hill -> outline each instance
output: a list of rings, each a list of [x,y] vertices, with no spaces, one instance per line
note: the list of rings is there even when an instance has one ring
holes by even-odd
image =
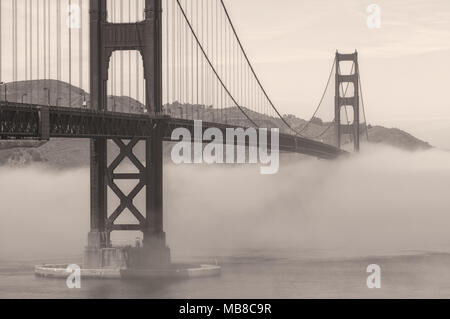
[[[0,141],[0,164],[21,164],[37,162],[45,162],[50,166],[59,168],[80,167],[89,165],[89,141],[80,139],[56,139],[48,142],[34,141]],[[65,83],[52,80],[42,80],[38,81],[25,81],[13,83],[8,83],[8,100],[13,101],[47,105],[49,98],[51,104],[64,106],[83,107],[89,104],[89,94],[78,88]],[[203,105],[190,105],[176,103],[164,106],[165,112],[170,115],[188,118],[201,118],[205,121],[216,121],[220,119],[229,124],[249,126],[248,121],[237,107],[229,107],[219,110]],[[368,132],[370,143],[380,143],[411,151],[432,148],[429,144],[399,129],[368,125]],[[293,115],[285,115],[284,119],[294,128],[305,136],[312,137],[319,141],[330,144],[335,144],[335,134],[331,123],[324,122],[320,119],[316,118],[307,125],[308,122]],[[139,101],[126,97],[108,96],[108,109],[120,112],[137,113],[143,113],[143,106]],[[251,118],[255,120],[260,127],[282,127],[281,132],[292,133],[286,126],[281,119],[247,110]],[[363,130],[361,140],[365,142],[365,130]],[[49,88],[50,96],[48,92],[45,88]],[[350,142],[349,138],[343,142]],[[137,152],[142,153],[143,149]]]

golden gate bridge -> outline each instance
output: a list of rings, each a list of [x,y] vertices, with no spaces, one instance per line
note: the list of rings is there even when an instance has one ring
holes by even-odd
[[[104,250],[111,247],[110,233],[114,231],[141,231],[144,235],[143,246],[133,252],[134,267],[143,268],[163,268],[170,264],[170,251],[166,244],[163,223],[163,141],[171,141],[172,131],[181,127],[194,133],[195,120],[203,120],[203,130],[216,127],[225,134],[227,128],[279,128],[279,151],[300,153],[324,159],[333,159],[348,153],[340,148],[343,140],[352,142],[356,151],[360,148],[360,137],[367,132],[357,52],[349,54],[336,53],[323,94],[310,120],[299,126],[282,115],[269,96],[254,68],[223,0],[138,0],[134,1],[112,0],[4,0],[0,6],[0,79],[2,90],[0,96],[0,139],[7,140],[70,138],[85,138],[91,140],[91,225],[85,257],[85,267],[98,268],[105,267]],[[334,119],[313,130],[315,119],[324,102],[327,90],[334,90],[333,107]],[[133,149],[142,140],[146,146],[146,157],[143,163],[133,154]],[[116,168],[128,158],[138,173],[117,173]],[[118,187],[118,180],[132,180],[138,183],[128,195]],[[118,224],[117,219],[126,210],[130,210],[137,222],[133,224]],[[108,188],[121,200],[119,206],[110,211],[107,202]],[[139,211],[132,202],[140,192],[145,192],[146,204],[145,211]],[[108,158],[108,141],[112,141],[119,149],[117,157]],[[341,69],[342,63],[351,63],[351,70],[345,74]],[[326,134],[333,134],[332,145],[322,142]],[[347,113],[351,109],[353,118]]]

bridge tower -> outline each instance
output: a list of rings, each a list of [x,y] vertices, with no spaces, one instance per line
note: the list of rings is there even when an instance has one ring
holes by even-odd
[[[340,148],[342,135],[346,134],[351,136],[354,144],[355,151],[359,151],[360,147],[360,120],[359,97],[359,77],[358,54],[356,50],[353,54],[341,54],[336,51],[336,59],[335,102],[335,118],[337,142],[337,147]],[[346,107],[350,105],[353,109],[353,123],[349,124],[342,124],[341,119],[341,113],[342,107]],[[352,74],[341,74],[340,62],[349,61],[353,63]],[[341,88],[345,87],[349,83],[353,85],[353,96],[344,96]]]
[[[162,154],[163,150],[162,133],[164,121],[158,121],[154,127],[152,136],[144,141],[146,145],[146,159],[144,164],[133,154],[133,149],[139,141],[137,137],[128,142],[120,139],[113,140],[120,150],[119,154],[108,166],[108,142],[106,138],[96,138],[91,140],[90,152],[91,196],[90,221],[90,231],[88,237],[88,245],[85,252],[84,266],[88,268],[99,268],[107,266],[105,254],[111,250],[110,235],[111,231],[141,231],[144,237],[142,249],[134,250],[133,255],[137,261],[135,267],[152,268],[162,268],[170,264],[170,250],[166,245],[165,234],[163,230],[163,161]],[[134,23],[111,23],[107,21],[107,0],[90,0],[90,80],[91,108],[102,111],[107,109],[107,84],[110,59],[114,51],[127,50],[138,50],[143,60],[146,89],[146,114],[141,115],[157,117],[161,114],[162,104],[162,47],[161,0],[145,0],[145,20]],[[115,170],[126,157],[130,160],[140,173],[134,174],[115,174]],[[108,217],[107,192],[108,186],[120,200],[120,205]],[[130,225],[116,224],[116,220],[127,208],[140,223]],[[118,180],[135,180],[139,182],[130,194],[124,194],[115,182]],[[145,188],[146,204],[145,212],[140,212],[133,203],[133,199]]]

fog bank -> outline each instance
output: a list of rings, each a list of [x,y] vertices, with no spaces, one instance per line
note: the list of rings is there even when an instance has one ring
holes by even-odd
[[[282,161],[279,173],[272,176],[260,176],[258,166],[223,166],[166,165],[164,185],[165,195],[165,227],[169,244],[174,257],[205,254],[216,255],[233,254],[248,248],[263,251],[283,250],[299,255],[320,251],[330,252],[338,256],[350,254],[366,255],[405,250],[447,250],[450,246],[450,182],[450,153],[437,150],[410,153],[382,146],[365,146],[362,153],[347,159],[331,162],[312,159],[303,159],[287,164]],[[42,167],[33,166],[18,168],[0,167],[0,259],[17,258],[33,258],[51,256],[68,256],[80,254],[85,244],[89,225],[89,169],[84,169],[61,172]],[[113,210],[116,205],[110,205],[109,210]]]

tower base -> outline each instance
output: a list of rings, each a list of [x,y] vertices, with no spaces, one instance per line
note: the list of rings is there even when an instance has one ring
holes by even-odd
[[[162,233],[158,235],[154,235],[144,239],[143,247],[132,247],[127,249],[127,269],[166,269],[171,267],[171,256],[169,247],[166,244],[165,235],[162,231]]]
[[[171,267],[171,256],[169,247],[165,243],[165,236],[163,232],[160,236],[155,236],[145,241],[143,247],[112,247],[104,248],[104,245],[106,237],[104,233],[92,231],[88,235],[88,245],[85,249],[83,257],[83,269],[166,269]]]

